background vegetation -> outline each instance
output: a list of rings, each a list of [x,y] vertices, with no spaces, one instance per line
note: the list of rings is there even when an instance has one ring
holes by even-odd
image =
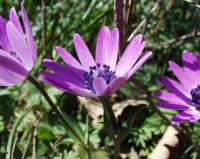
[[[148,158],[154,150],[169,126],[169,119],[177,112],[161,109],[155,107],[154,102],[157,100],[152,97],[152,93],[161,88],[155,79],[162,74],[171,75],[167,65],[168,60],[174,60],[180,63],[182,50],[188,49],[199,55],[200,51],[200,23],[200,13],[198,7],[194,6],[199,2],[191,3],[181,0],[161,0],[156,1],[142,0],[138,1],[134,0],[130,0],[133,9],[130,12],[126,11],[132,7],[127,5],[124,10],[127,13],[125,22],[123,26],[124,35],[121,41],[124,47],[134,34],[142,32],[147,43],[146,50],[152,50],[154,54],[153,58],[146,63],[117,93],[111,96],[112,101],[119,121],[122,127],[132,126],[133,131],[129,137],[122,143],[121,150],[121,158],[142,159]],[[60,123],[50,108],[36,88],[27,81],[14,87],[0,88],[0,158],[4,159],[6,155],[6,149],[9,143],[9,138],[13,137],[12,153],[14,158],[19,159],[31,158],[34,159],[76,159],[81,158],[82,151],[72,139],[67,135],[66,130]],[[102,25],[106,25],[112,28],[117,26],[114,16],[114,0],[40,0],[26,0],[26,7],[32,26],[38,49],[38,59],[37,64],[32,73],[33,76],[38,77],[38,73],[42,68],[42,59],[47,58],[51,58],[61,61],[55,52],[55,46],[58,45],[65,47],[74,54],[75,53],[72,41],[72,36],[76,32],[82,35],[93,53],[95,49],[95,43],[98,31]],[[109,140],[107,132],[103,127],[102,111],[97,99],[90,99],[80,98],[63,92],[51,87],[44,85],[53,100],[61,109],[64,113],[72,115],[81,126],[85,133],[86,138],[89,138],[95,149],[95,158],[107,159],[112,158],[113,143]],[[186,123],[180,125],[178,135],[179,142],[170,152],[171,158],[177,159],[198,159],[200,131],[200,124],[198,122],[193,125]],[[6,0],[0,0],[0,12],[3,17],[8,18],[9,9],[13,6],[19,11],[20,9],[20,1]]]

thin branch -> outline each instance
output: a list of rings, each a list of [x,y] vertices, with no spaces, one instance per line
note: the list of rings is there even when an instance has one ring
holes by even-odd
[[[186,40],[187,40],[196,36],[200,36],[200,32],[194,33],[196,32],[191,32],[193,33],[186,34],[180,37],[174,38],[164,42],[158,45],[160,48],[166,47],[172,44],[177,43],[182,43]]]

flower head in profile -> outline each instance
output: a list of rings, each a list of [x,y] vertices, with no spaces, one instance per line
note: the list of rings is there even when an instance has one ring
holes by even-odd
[[[69,52],[62,48],[58,46],[56,49],[57,52],[61,57],[67,65],[62,65],[52,60],[48,59],[44,59],[44,65],[52,70],[52,72],[41,71],[41,80],[48,84],[70,93],[81,96],[106,96],[111,94],[118,90],[120,86],[134,74],[141,66],[152,54],[151,52],[142,55],[142,52],[145,46],[145,43],[142,39],[142,35],[138,35],[134,37],[117,63],[118,57],[119,33],[118,29],[114,28],[111,32],[108,27],[104,26],[100,30],[97,39],[96,51],[95,60],[93,58],[88,48],[83,40],[79,34],[75,34],[73,37],[75,47],[79,60],[78,62]]]
[[[180,111],[180,112],[171,119],[172,123],[175,124],[180,123],[185,121],[194,122],[195,122],[200,119],[200,62],[196,56],[192,53],[186,50],[187,51],[184,51],[182,55],[183,67],[181,67],[174,62],[173,61],[169,61],[169,66],[172,71],[176,77],[177,79],[178,80],[174,80],[170,78],[165,76],[158,79],[161,84],[169,90],[170,91],[164,91],[156,92],[154,95],[164,101],[158,102],[156,104],[157,106],[169,109],[172,109]]]
[[[25,9],[23,3],[21,5],[22,25],[19,20],[19,19],[15,10],[15,8],[11,8],[10,11],[9,16],[9,20],[5,20],[1,15],[0,18],[0,86],[8,86],[15,85],[20,82],[24,80],[28,75],[29,72],[33,67],[35,63],[37,54],[36,53],[36,47],[34,41],[32,32],[27,14]]]

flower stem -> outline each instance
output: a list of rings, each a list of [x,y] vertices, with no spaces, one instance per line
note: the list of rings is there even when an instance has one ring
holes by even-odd
[[[28,77],[28,80],[39,90],[46,100],[56,114],[57,116],[63,124],[65,128],[69,130],[76,138],[80,143],[86,146],[85,143],[84,139],[77,134],[76,129],[75,131],[72,125],[71,125],[69,120],[66,120],[66,119],[60,110],[53,102],[47,93],[38,82],[38,81],[34,79],[30,74]]]
[[[119,128],[118,127],[118,123],[113,110],[110,102],[108,98],[106,97],[100,97],[100,99],[102,103],[104,111],[104,122],[109,125],[110,125],[110,134],[114,144],[114,159],[118,159],[119,152],[120,148],[120,143],[117,142],[117,137]]]
[[[116,118],[110,102],[108,98],[106,97],[100,97],[100,99],[102,103],[104,111],[104,117],[106,121],[104,122],[109,122],[107,123],[111,124],[112,128],[114,133],[117,133],[118,129],[118,125],[117,120]]]

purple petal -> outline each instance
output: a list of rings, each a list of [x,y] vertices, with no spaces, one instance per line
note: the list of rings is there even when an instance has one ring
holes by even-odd
[[[59,78],[56,76],[54,74],[43,71],[39,72],[41,73],[40,80],[43,81],[43,82],[53,86],[64,91],[75,95],[89,97],[94,97],[96,96],[92,91],[85,89],[66,81],[64,81],[60,78]],[[74,82],[75,84],[75,81]]]
[[[165,101],[168,101],[173,103],[186,104],[184,105],[190,104],[190,100],[188,98],[185,102],[182,98],[180,98],[174,94],[169,92],[163,91],[158,91],[160,92],[156,92],[155,91],[154,96],[161,99]]]
[[[188,98],[190,98],[190,92],[186,90],[186,89],[183,85],[172,79],[164,76],[159,78],[158,77],[158,81],[165,87],[168,88],[171,92],[175,94],[180,98],[181,98],[185,101],[187,101]]]
[[[186,120],[190,119],[193,115],[193,111],[192,113],[191,110],[187,110],[185,111],[184,111],[176,115],[176,117],[181,119]]]
[[[97,38],[96,53],[96,58],[95,56],[96,63],[100,63],[101,66],[105,64],[108,65],[110,65],[109,61],[111,61],[110,58],[110,54],[111,48],[110,43],[111,45],[111,34],[109,28],[105,26],[103,26],[100,30]]]
[[[191,91],[191,88],[193,88],[194,84],[193,80],[192,82],[190,76],[187,75],[182,68],[179,67],[175,62],[171,61],[169,61],[169,66],[170,68],[173,72],[177,78],[185,87],[188,91]]]
[[[156,102],[155,104],[160,107],[168,109],[181,110],[185,110],[189,109],[189,107],[185,105],[172,103],[168,102]]]
[[[191,84],[193,84],[192,88],[193,87],[197,87],[197,86],[200,82],[200,63],[198,59],[193,53],[186,50],[186,51],[183,52],[182,57],[184,68],[184,72],[185,70],[186,75],[190,75],[188,77],[189,80],[190,78]]]
[[[23,36],[22,35],[11,22],[8,22],[6,26],[6,28],[10,44],[11,44],[12,50],[13,51],[15,52],[22,62],[28,71],[30,71],[32,68],[34,64],[33,61],[31,53],[30,53],[25,40]]]
[[[94,97],[98,96],[91,91],[87,89],[84,89],[70,83],[68,83],[69,85],[69,89],[72,91],[68,93],[73,93],[75,95],[86,97]]]
[[[175,116],[171,119],[171,123],[174,125],[179,124],[185,121],[184,119],[179,118]]]
[[[3,58],[3,59],[2,59],[1,59],[0,60],[3,62],[0,62],[0,65],[5,66],[5,68],[9,69],[14,72],[15,72],[20,75],[23,76],[27,76],[28,72],[27,71],[19,61],[7,52],[3,51],[5,50],[0,49],[0,54],[1,58],[2,58]],[[11,63],[14,65],[9,64],[9,62],[11,59]],[[4,60],[2,60],[4,59],[6,60],[4,63]]]
[[[130,70],[138,59],[144,48],[145,44],[145,42],[142,42],[142,36],[141,34],[134,37],[134,38],[128,46],[120,59],[117,65],[116,69],[116,73],[118,76],[122,76],[129,71],[130,71]]]
[[[126,77],[119,77],[115,78],[109,85],[110,93],[111,94],[117,91],[126,80]]]
[[[111,47],[109,59],[110,59],[109,62],[109,63],[111,70],[115,70],[116,69],[116,65],[118,56],[119,42],[119,30],[116,28],[114,28],[111,32],[111,39],[110,46],[111,44],[110,48]]]
[[[55,80],[53,77],[53,79],[46,77],[46,76],[41,74],[40,78],[38,79],[40,80],[47,84],[57,88],[64,91],[69,92],[71,91],[67,88],[70,87],[65,83],[58,81],[60,80]]]
[[[57,73],[52,73],[44,71],[42,71],[39,73],[43,75],[44,77],[45,75],[45,78],[53,80],[55,80],[59,79],[59,84],[63,86],[63,88],[66,83],[71,83],[78,86],[79,87],[84,88],[84,86],[85,86],[83,82],[82,83],[79,79],[73,78],[73,77],[69,75],[64,78],[64,76],[60,76],[62,75]]]
[[[95,78],[93,81],[93,86],[95,91],[98,97],[99,96],[104,96],[104,95],[109,93],[108,89],[108,85],[107,85],[105,80],[102,78]]]
[[[15,26],[22,35],[23,33],[23,31],[18,17],[16,11],[14,7],[13,6],[10,10],[9,17],[10,20]]]
[[[0,80],[1,86],[14,85],[24,80],[28,74],[28,73],[20,63],[15,60],[13,60],[13,57],[6,52],[0,49]]]
[[[7,36],[6,29],[6,25],[7,23],[5,19],[3,19],[0,15],[0,36],[1,34],[0,39],[0,45],[2,48],[3,49],[6,51],[10,51],[10,44]]]
[[[199,116],[199,112],[195,109],[189,109],[191,110],[186,110],[178,114],[172,118],[172,122],[173,124],[177,124],[185,121],[188,120],[191,122],[197,122],[195,121],[199,120],[200,114]]]
[[[83,40],[79,34],[74,34],[73,38],[76,51],[78,55],[80,61],[84,68],[89,71],[89,67],[91,66],[95,66],[96,65],[94,60],[88,48]]]
[[[4,80],[0,78],[0,86],[12,86],[17,84],[6,82],[8,81],[4,81]]]
[[[145,54],[133,67],[130,71],[127,76],[127,80],[128,79],[143,65],[152,55],[152,52],[149,52]]]
[[[193,123],[199,120],[200,118],[200,113],[198,111],[197,114],[193,115],[190,119],[189,121]]]
[[[21,8],[22,18],[26,32],[27,37],[27,41],[30,52],[33,59],[34,64],[36,62],[37,54],[36,46],[34,40],[33,34],[32,31],[28,17],[27,13],[24,7],[24,3],[22,1],[21,6]]]
[[[85,86],[84,81],[84,71],[76,69],[77,68],[73,68],[69,66],[65,66],[58,63],[52,60],[47,59],[46,58],[43,62],[45,66],[49,68],[54,71],[54,75],[61,79],[61,80],[69,82],[79,86],[79,87],[83,87]]]
[[[58,53],[65,63],[71,66],[79,69],[83,69],[83,68],[80,64],[68,51],[63,48],[59,46],[57,46],[56,49],[57,53]]]

